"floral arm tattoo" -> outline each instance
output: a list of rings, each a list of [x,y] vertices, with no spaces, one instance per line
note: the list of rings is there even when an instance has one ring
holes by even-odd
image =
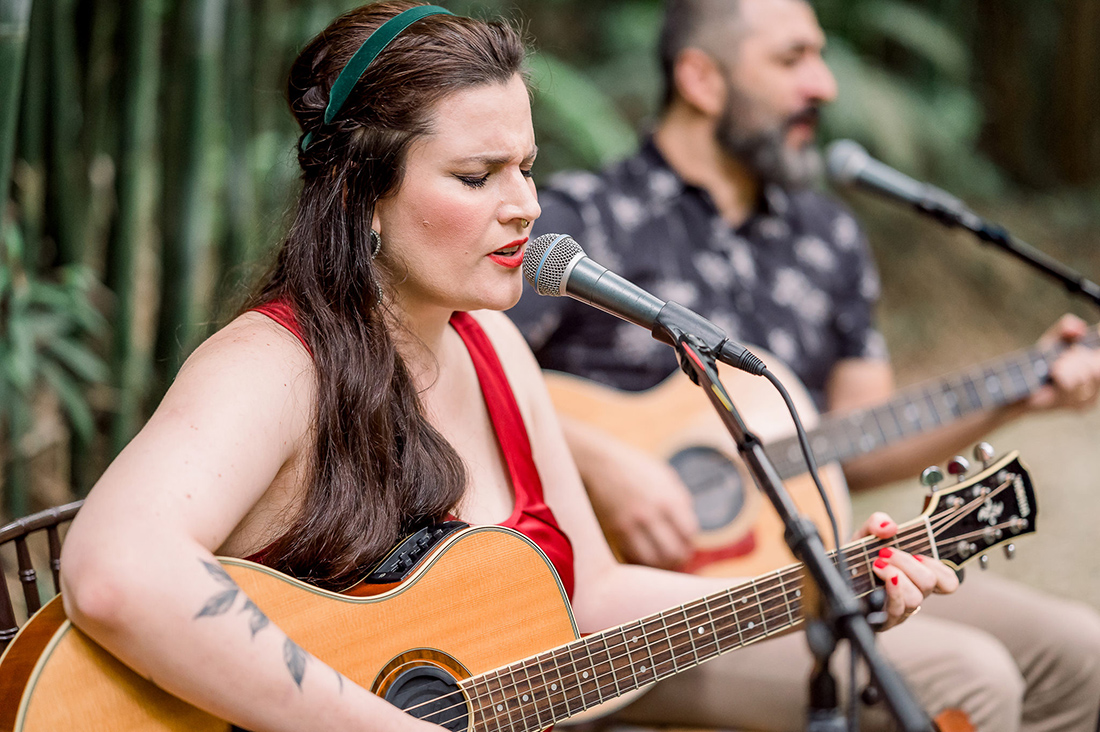
[[[243,594],[235,582],[219,564],[200,560],[207,571],[219,586],[219,590],[209,598],[193,619],[225,615],[231,610],[239,596],[244,597],[244,602],[238,614],[247,614],[251,636],[254,639],[258,633],[270,625],[270,620],[252,601]],[[309,655],[287,636],[283,645],[283,660],[292,678],[297,686],[301,690]],[[341,691],[343,690],[343,678],[337,673]]]

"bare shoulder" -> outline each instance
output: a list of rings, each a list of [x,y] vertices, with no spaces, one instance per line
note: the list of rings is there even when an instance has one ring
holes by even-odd
[[[293,433],[303,433],[309,423],[314,395],[314,367],[310,355],[296,337],[282,326],[259,313],[245,313],[215,333],[195,350],[183,365],[157,412],[162,417],[182,412],[191,415],[213,412],[238,424],[251,422],[259,429],[279,426]]]

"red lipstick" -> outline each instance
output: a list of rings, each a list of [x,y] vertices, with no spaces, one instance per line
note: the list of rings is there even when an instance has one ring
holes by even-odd
[[[504,267],[511,269],[517,268],[522,265],[525,250],[524,246],[528,241],[527,237],[517,240],[502,248],[488,255],[491,260]]]

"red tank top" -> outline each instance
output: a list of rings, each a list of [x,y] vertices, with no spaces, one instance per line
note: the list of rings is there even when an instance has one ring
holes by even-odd
[[[465,344],[476,371],[483,396],[512,484],[515,500],[514,513],[498,525],[514,529],[531,539],[547,556],[555,568],[570,599],[574,588],[573,550],[570,541],[558,524],[551,510],[544,500],[542,484],[534,461],[528,434],[517,403],[499,359],[488,337],[473,317],[463,312],[455,312],[449,322]],[[262,313],[285,327],[301,341],[306,350],[310,350],[299,327],[293,312],[285,302],[275,301],[255,308],[256,312]],[[263,563],[264,550],[247,559]]]

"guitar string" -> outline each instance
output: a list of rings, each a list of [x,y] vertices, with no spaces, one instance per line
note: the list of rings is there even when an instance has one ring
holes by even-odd
[[[694,617],[688,613],[693,613],[697,616],[702,613],[706,613],[712,624],[718,626],[716,621],[723,622],[730,617],[736,618],[737,614],[735,600],[732,596],[733,590],[744,591],[750,590],[757,595],[759,611],[765,632],[752,637],[746,642],[740,628],[736,628],[743,644],[747,644],[765,638],[774,633],[795,625],[798,621],[791,622],[773,630],[767,630],[769,613],[773,613],[777,609],[781,609],[781,606],[774,604],[778,597],[782,597],[782,605],[786,607],[786,613],[781,613],[793,616],[796,609],[801,610],[800,591],[796,590],[794,596],[794,603],[791,602],[791,592],[786,586],[789,580],[793,579],[798,580],[801,587],[801,565],[780,570],[772,575],[734,587],[727,593],[727,597],[719,600],[724,603],[728,598],[734,611],[732,614],[722,615],[715,618],[710,608],[711,600],[704,599],[685,604],[673,611],[666,611],[658,616],[667,616],[670,612],[683,613],[686,623]],[[603,641],[605,648],[603,652],[607,655],[607,662],[612,666],[610,675],[615,684],[616,697],[618,693],[618,683],[615,679],[615,673],[614,662],[625,657],[631,658],[630,651],[626,655],[612,656],[611,653],[628,648],[628,644],[624,642],[609,642],[608,637],[616,632],[620,632],[625,636],[626,624],[615,629],[610,629],[585,641],[585,645],[591,645],[591,640],[598,640]],[[902,549],[902,542],[910,550],[927,546],[927,542],[924,536],[924,531],[920,529],[918,521],[899,532],[893,541]],[[690,646],[690,655],[696,657],[692,660],[697,660],[698,655],[695,650],[696,646],[693,640],[687,644],[680,643],[677,647],[678,637],[691,632],[686,628],[670,634],[668,639],[670,659],[674,666],[678,666],[677,661],[679,656],[688,656],[683,651],[684,646]],[[517,672],[522,671],[526,677],[527,682],[530,683],[531,677],[530,670],[531,664],[527,663],[515,668],[511,666],[496,671],[495,675],[499,681],[505,672],[512,676],[514,682]],[[955,523],[968,513],[966,506],[949,512],[938,517],[939,523],[944,526]],[[871,547],[871,552],[857,552],[861,548],[859,544],[869,543],[875,537],[866,537],[858,543],[851,544],[844,548],[846,554],[862,554],[862,558],[866,561],[870,554],[877,550],[877,547]],[[583,689],[585,681],[579,681],[575,688],[571,687],[567,689],[565,684],[562,689],[563,699],[568,709],[567,691],[580,690],[582,701],[585,693]],[[473,678],[482,680],[482,683],[488,682],[494,672],[490,672]],[[765,588],[766,593],[774,593],[762,596],[760,592],[761,587],[766,581],[773,586]],[[443,713],[458,706],[465,706],[464,703],[433,712],[436,714]],[[474,694],[474,700],[484,702],[485,693]],[[982,501],[1004,488],[1007,484],[1000,486],[995,492],[977,499]],[[541,667],[541,661],[539,669],[535,672],[545,680],[546,673]],[[554,654],[549,654],[548,658],[554,661],[556,668],[561,671]],[[598,683],[595,689],[602,702],[602,688]],[[646,649],[652,659],[651,644],[647,638]],[[600,680],[601,673],[596,671],[597,677],[588,683],[594,683]],[[435,702],[460,692],[452,692],[451,694],[436,698]],[[910,541],[914,534],[921,539],[914,543]],[[959,518],[951,518],[950,513],[960,513]],[[466,679],[463,683],[470,685],[473,679]],[[973,536],[981,536],[985,529],[981,532],[975,532]],[[546,653],[535,657],[530,661],[536,661]],[[638,674],[630,666],[636,680]],[[714,640],[715,648],[719,648],[719,642]],[[576,670],[575,659],[570,661]],[[779,595],[774,594],[776,589],[781,590]],[[656,675],[655,681],[663,677]],[[867,575],[863,575],[859,579],[865,579]],[[408,711],[411,711],[417,707],[411,707]],[[936,527],[938,532],[942,527]],[[723,630],[729,630],[727,625]],[[602,676],[609,676],[606,672]],[[972,500],[971,505],[977,502]],[[853,559],[859,559],[853,555]],[[719,601],[715,597],[713,601]],[[493,718],[487,717],[487,721]],[[773,614],[773,621],[776,619]],[[960,539],[964,537],[954,537]]]
[[[1012,395],[1021,398],[1036,391],[1044,382],[1032,371],[1036,384],[1032,386],[1024,369],[1025,364],[1033,368],[1036,355],[1048,364],[1056,357],[1051,349],[1033,347],[1010,354],[996,361],[977,365],[959,374],[910,387],[885,403],[861,410],[857,410],[824,419],[811,433],[811,438],[831,432],[834,436],[829,447],[833,451],[832,460],[841,460],[847,455],[865,454],[875,447],[863,448],[860,441],[853,441],[847,433],[847,425],[857,424],[864,435],[871,434],[865,423],[872,421],[882,437],[882,446],[928,430],[920,416],[903,420],[897,415],[900,408],[904,415],[909,407],[927,401],[931,408],[932,429],[942,425],[945,421],[935,403],[935,397],[963,390],[970,407],[964,412],[958,412],[956,419],[989,407],[982,399],[977,385],[984,386],[990,374],[1000,381],[1009,380],[1015,388],[1015,377],[1010,370],[1015,366],[1020,370],[1025,389],[1021,394],[1014,390]],[[791,477],[804,473],[804,458],[799,454],[796,458],[787,457],[784,463],[785,470],[798,469],[795,473],[782,477]],[[896,438],[888,436],[881,417],[888,413],[898,428]],[[773,444],[778,452],[789,451],[798,444],[793,438],[785,438]],[[1087,345],[1100,344],[1100,331],[1093,330],[1078,342]],[[861,447],[857,451],[837,449],[836,435],[843,435],[852,447]],[[1007,403],[1004,398],[999,398],[986,387],[987,394],[995,405]],[[973,398],[966,391],[967,382],[974,385]],[[956,395],[955,406],[948,407],[950,412],[962,405]],[[1008,397],[1008,392],[1002,388],[1000,392]],[[910,432],[908,425],[916,425]]]
[[[677,660],[685,660],[691,665],[697,665],[698,659],[698,655],[695,651],[695,643],[681,644],[677,647],[670,642],[669,660],[665,663],[672,663],[674,667],[670,671],[658,674],[654,677],[653,681],[657,681],[679,672]],[[600,697],[600,702],[604,701],[602,693],[605,687],[597,683],[601,677],[600,671],[597,675],[590,683],[596,683],[596,686],[590,691],[583,691],[584,682],[579,683],[574,687],[567,688],[563,686],[562,693],[563,698],[562,702],[567,712],[566,717],[576,713],[570,707],[570,701],[567,691],[580,691],[579,700],[583,705],[586,703],[584,697],[594,692]],[[555,707],[558,705],[552,701],[548,705],[543,702],[544,706],[539,707],[536,700],[533,710],[535,724],[541,728],[558,720],[554,719],[549,722],[543,722],[540,711],[548,711],[552,717],[555,713]],[[496,674],[499,679],[506,672],[513,677],[513,685],[518,686],[515,680],[518,671],[523,671],[526,678],[525,681],[530,685],[532,674],[528,673],[528,666],[522,666],[517,669],[508,668],[502,669]],[[785,624],[766,633],[754,637],[747,641],[742,642],[743,646],[763,639],[774,633],[791,627],[798,623],[785,623]],[[485,722],[499,722],[503,719],[500,714],[484,714],[485,708],[484,706],[480,708],[483,713]],[[613,676],[616,670],[613,667],[610,672],[606,672],[601,675],[605,677],[611,676],[616,688],[613,690],[608,686],[607,691],[614,691],[612,697],[619,695],[618,690],[618,683]],[[732,650],[734,648],[721,649],[721,640],[711,641],[720,653]],[[525,713],[521,719],[525,724],[532,721],[531,714]],[[542,677],[544,682],[546,677],[546,672],[539,669],[534,673]],[[506,713],[511,723],[515,724],[509,709]],[[684,652],[685,645],[691,645],[690,652]],[[461,717],[443,722],[443,725],[461,718]],[[973,536],[981,536],[982,532],[973,532]],[[794,604],[800,609],[800,602],[796,599]],[[480,676],[484,680],[488,680],[488,674]],[[560,668],[555,660],[555,665],[558,669],[560,674]],[[730,626],[726,626],[721,630],[728,630]],[[475,695],[475,698],[485,696],[483,695]],[[637,672],[632,674],[637,678]],[[965,536],[955,537],[956,538],[965,538]],[[680,632],[675,635],[681,635],[684,633]],[[516,711],[523,711],[522,707]],[[564,680],[559,674],[558,678]],[[439,710],[439,713],[447,710]],[[471,681],[474,679],[469,679],[465,681]],[[677,612],[682,611],[678,609]]]
[[[774,586],[767,588],[766,592],[772,592],[776,589],[782,589],[781,593],[783,600],[783,604],[787,606],[787,614],[793,615],[796,609],[800,610],[801,604],[797,594],[793,596],[795,599],[792,606],[790,590],[786,587],[788,580],[793,579],[801,580],[801,576],[791,576],[796,574],[789,570],[770,577],[764,578],[759,582],[751,582],[746,585],[740,585],[733,589],[745,590],[752,589],[755,593],[759,595],[759,587],[754,587],[754,585],[762,585],[764,580],[770,581]],[[674,666],[678,666],[677,661],[681,658],[686,658],[689,654],[684,653],[683,649],[685,645],[690,645],[691,649],[691,656],[697,656],[694,643],[676,645],[677,641],[677,636],[681,636],[685,633],[690,631],[679,631],[671,635],[669,640],[670,656],[669,660]],[[692,603],[683,605],[675,611],[684,613],[685,621],[692,617],[689,612],[693,612],[698,616],[700,611],[705,612],[713,622],[715,619],[709,607],[710,602],[704,602],[696,601]],[[615,660],[620,660],[623,656],[611,656],[610,653],[620,649],[628,647],[626,643],[621,643],[617,641],[611,642],[607,642],[607,635],[602,634],[593,640],[603,640],[605,644],[605,652],[608,656],[608,662],[613,664]],[[496,674],[498,681],[506,672],[515,680],[518,671],[522,671],[526,677],[527,682],[530,683],[531,678],[530,669],[530,663],[517,668],[509,667],[504,669],[500,669]],[[774,605],[777,595],[771,594],[759,602],[762,619],[767,627],[767,617],[770,611],[777,609]],[[577,684],[575,688],[565,684],[562,690],[563,700],[566,704],[566,708],[569,709],[569,700],[566,692],[577,690],[581,691],[581,701],[585,693],[592,693],[583,691],[584,682],[582,681]],[[745,644],[757,641],[779,630],[784,629],[798,623],[796,622],[787,623],[780,627],[752,637],[747,641],[743,641]],[[537,675],[542,676],[545,681],[546,673],[542,668],[540,660],[540,667],[536,672]],[[603,687],[599,685],[593,690],[602,698]],[[479,693],[474,695],[475,699],[483,702],[485,694]],[[500,721],[496,718],[500,715],[492,715],[487,717],[487,721]],[[560,679],[560,667],[551,654],[548,658],[555,662],[555,666],[558,670]],[[485,682],[490,681],[490,675],[486,674],[479,677]],[[731,616],[728,615],[717,617],[717,621],[723,621]],[[625,635],[625,625],[619,627],[617,630]],[[451,708],[441,710],[437,710],[434,714],[444,713]],[[591,684],[600,679],[600,675],[597,671],[597,677]],[[853,547],[850,544],[846,551],[850,552]],[[912,537],[902,537],[900,532],[898,538],[907,539]],[[906,546],[909,547],[912,542],[906,541]],[[575,661],[569,661],[574,665],[574,669],[576,669]],[[656,676],[655,680],[662,678],[661,676]],[[663,614],[667,615],[671,611],[667,611]],[[538,656],[531,660],[539,660]],[[616,672],[613,665],[612,673]],[[769,604],[773,605],[770,607],[764,607]],[[633,676],[638,677],[635,671]],[[731,604],[734,599],[730,597]],[[975,534],[980,536],[980,531]],[[796,570],[801,567],[793,567]],[[652,652],[648,653],[652,658]],[[445,697],[439,697],[436,701]],[[616,680],[616,691],[618,685]],[[719,647],[716,641],[716,648]],[[536,716],[538,711],[536,706]],[[916,542],[919,544],[924,542]],[[592,645],[589,641],[588,645]],[[539,654],[542,656],[547,654]],[[744,635],[739,632],[739,635]]]
[[[669,658],[668,662],[672,663],[674,668],[670,672],[656,675],[654,680],[658,680],[672,674],[677,672],[678,660],[686,660],[693,664],[697,659],[697,653],[695,653],[695,644],[691,643],[685,644],[681,643],[677,645],[675,640],[677,636],[681,636],[686,632],[691,632],[686,630],[675,633],[670,637],[669,644]],[[598,683],[602,678],[609,675],[606,673],[602,674],[598,671],[596,678],[587,683],[596,683],[596,687],[591,691],[585,692],[583,688],[585,682],[580,682],[575,686],[570,686],[560,674],[560,666],[551,653],[547,659],[554,661],[555,666],[558,670],[559,674],[558,678],[563,681],[563,687],[562,691],[563,701],[568,712],[573,713],[570,707],[569,691],[580,691],[580,700],[583,705],[585,694],[591,694],[594,690],[602,701],[603,697],[602,693],[604,686]],[[514,686],[518,686],[515,681],[518,672],[523,672],[526,677],[526,681],[530,684],[531,678],[530,668],[531,664],[527,664],[516,668],[510,667],[486,674],[473,678],[479,678],[483,684],[491,680],[490,674],[495,675],[498,682],[506,672],[512,677]],[[789,613],[793,613],[796,609],[800,610],[801,604],[797,594],[792,606],[790,591],[785,588],[782,594]],[[797,622],[788,622],[777,628],[751,638],[747,641],[741,641],[745,645],[765,638],[769,635],[797,624]],[[684,612],[685,616],[685,621],[689,618],[688,611],[690,609],[699,610],[701,606],[708,603],[702,603],[697,601],[690,604],[695,608],[691,608],[687,605],[679,607],[675,612]],[[627,647],[625,643],[605,643],[607,652]],[[501,722],[501,714],[485,714],[485,722]],[[778,580],[780,585],[785,586],[788,579],[801,579],[801,577],[779,576],[768,579]],[[542,724],[541,715],[538,714],[540,710],[536,703],[534,711],[537,724]],[[535,671],[536,675],[541,676],[545,682],[546,672],[541,669],[541,660],[540,662],[540,668]],[[478,701],[484,701],[485,693],[474,694],[474,699]],[[553,714],[555,705],[552,701],[548,707],[542,707]],[[455,707],[450,707],[446,709],[438,710],[433,714],[441,714]],[[730,615],[726,615],[718,617],[718,621],[723,621],[730,617]],[[764,602],[774,602],[776,596],[772,595]],[[525,714],[523,718],[524,723],[530,721],[530,715]],[[720,641],[714,641],[715,649],[720,649]],[[510,721],[512,721],[511,709],[509,708],[507,712]],[[614,657],[609,657],[609,663],[622,657]],[[690,645],[690,653],[684,652],[684,648]],[[618,630],[625,633],[625,626],[621,626]],[[705,611],[713,619],[713,615],[710,615],[710,611],[707,607]],[[461,717],[442,723],[445,724],[455,721]],[[767,610],[762,610],[762,615],[767,616]],[[617,682],[612,675],[612,679],[615,683],[617,693]],[[738,588],[747,589],[745,585],[739,585]],[[576,669],[575,661],[571,661],[575,671]],[[722,630],[729,630],[728,625],[722,628]],[[615,674],[615,670],[612,666],[611,674]],[[469,683],[473,679],[467,679],[464,683]],[[536,656],[532,661],[539,660],[539,656]],[[481,710],[484,712],[486,706],[482,705]],[[632,673],[637,679],[637,672]],[[599,639],[606,640],[606,638],[597,638]],[[495,706],[492,703],[488,706]],[[775,610],[773,606],[770,610]],[[666,611],[666,614],[672,611]],[[548,654],[539,654],[542,656]]]
[[[769,577],[763,578],[758,582],[754,581],[747,584],[739,585],[735,588],[730,589],[751,589],[759,598],[760,594],[758,585],[762,584],[766,580],[774,583],[779,582],[777,586],[768,588],[768,592],[778,588],[782,588],[783,603],[787,608],[787,614],[793,615],[795,609],[792,606],[789,593],[785,586],[788,578],[786,575],[796,574],[801,568],[800,566],[792,568],[795,572],[785,571],[782,570]],[[614,662],[624,657],[620,656],[615,657],[610,655],[613,650],[617,650],[621,648],[628,648],[627,644],[617,642],[613,645],[606,640],[615,631],[621,632],[625,636],[625,625],[616,629],[612,629],[592,638],[595,640],[603,640],[605,647],[604,652],[608,658],[607,663],[611,666],[610,675],[615,687],[613,696],[618,696],[618,684]],[[952,525],[962,518],[969,514],[969,508],[976,504],[994,496],[1008,486],[1008,481],[990,493],[985,495],[980,496],[966,506],[959,507],[954,512],[949,511],[939,517],[939,522],[940,526],[936,527],[939,531],[947,526]],[[761,618],[764,624],[765,629],[764,633],[750,638],[748,641],[744,641],[740,628],[737,628],[742,643],[746,644],[757,641],[770,635],[797,623],[797,620],[773,630],[767,630],[767,620],[769,611],[774,611],[776,607],[771,607],[765,608],[765,605],[771,603],[776,599],[773,594],[764,600],[758,600],[758,605],[760,609]],[[689,608],[695,613],[705,612],[713,624],[714,618],[710,609],[710,601],[705,599],[701,601],[695,601],[690,604],[686,604],[677,609],[675,612],[684,613],[686,623],[689,618],[687,612]],[[518,668],[508,667],[504,669],[500,669],[496,674],[496,680],[501,680],[505,671],[512,677],[514,686],[517,672],[523,671],[529,686],[531,679],[531,675],[529,671],[531,664],[529,663],[519,666]],[[679,631],[669,636],[670,656],[670,660],[676,668],[677,665],[676,648],[673,644],[677,636],[690,631],[686,630],[684,631]],[[923,532],[920,532],[921,540],[915,543],[909,542],[905,545],[909,549],[922,548],[929,545],[924,541]],[[969,536],[957,536],[956,539],[973,538],[981,537],[987,529],[983,529],[982,531],[978,531]],[[601,702],[603,701],[602,688],[597,682],[595,690]],[[698,660],[694,642],[690,642],[691,655],[695,656],[695,660]],[[583,688],[584,682],[580,681],[577,686],[576,689],[581,691],[581,698],[582,704],[584,693]],[[909,537],[903,537],[901,531],[895,538],[895,542],[902,541],[907,541]],[[795,593],[795,603],[800,611],[801,604],[798,598],[799,594]],[[565,695],[565,690],[563,687],[563,700],[566,704],[567,711],[568,709],[568,699]],[[541,664],[537,673],[545,679],[545,671],[541,670]],[[488,673],[482,676],[486,684],[491,678]],[[851,545],[845,548],[845,553],[852,553],[853,546]],[[597,676],[591,683],[595,683],[600,680],[600,672],[596,672]],[[631,665],[631,670],[637,684],[637,673],[633,669],[633,665]],[[647,643],[646,649],[652,659],[652,653],[648,648],[653,644]],[[953,518],[950,513],[959,513],[958,517]],[[724,620],[727,616],[720,616],[719,621]],[[536,705],[535,709],[536,717],[538,716],[538,708]],[[571,661],[575,671],[576,667],[575,661]],[[865,553],[863,559],[866,559],[869,555]],[[628,651],[625,657],[630,657],[630,652]],[[654,680],[662,678],[659,674]],[[734,606],[734,614],[736,617],[736,607]],[[661,615],[666,615],[671,611],[667,611]],[[715,641],[716,648],[718,648],[718,641]],[[553,711],[553,703],[549,711]],[[911,530],[908,533],[912,534],[911,527],[907,527]],[[795,579],[802,579],[798,575]],[[555,661],[555,666],[560,670]],[[867,537],[867,539],[873,539],[873,537]],[[596,664],[592,664],[594,670]],[[673,673],[678,671],[674,668]],[[733,602],[733,597],[729,599]],[[875,548],[876,547],[872,547],[872,552]],[[865,574],[861,579],[866,577]],[[509,719],[511,716],[509,711]]]

